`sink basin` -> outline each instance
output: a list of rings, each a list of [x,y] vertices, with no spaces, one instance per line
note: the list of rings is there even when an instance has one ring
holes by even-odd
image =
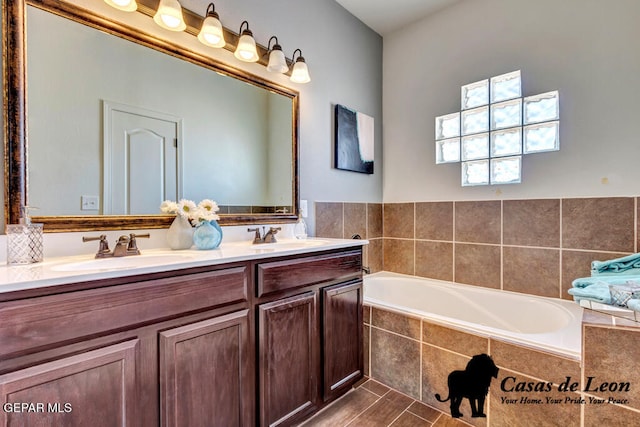
[[[85,271],[108,270],[114,270],[141,267],[145,267],[181,261],[188,261],[194,257],[184,254],[153,254],[151,255],[143,255],[122,257],[95,259],[61,264],[53,266],[51,270],[64,272]]]

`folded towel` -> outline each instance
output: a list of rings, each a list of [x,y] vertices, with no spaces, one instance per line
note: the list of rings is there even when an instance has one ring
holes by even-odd
[[[591,268],[591,273],[593,277],[601,274],[614,273],[622,273],[632,269],[638,269],[640,272],[640,253],[630,255],[606,261],[592,261]]]
[[[597,302],[604,304],[611,304],[611,297],[608,283],[601,283],[597,283],[582,287],[575,287],[568,290],[568,293],[573,296],[575,301],[578,302],[582,300],[587,300]]]
[[[592,285],[600,283],[615,285],[623,285],[636,284],[640,285],[640,275],[601,275],[595,276],[575,279],[572,283],[573,288],[585,288]]]
[[[632,310],[640,312],[640,299],[632,299],[627,302],[627,304],[628,308],[632,309]]]

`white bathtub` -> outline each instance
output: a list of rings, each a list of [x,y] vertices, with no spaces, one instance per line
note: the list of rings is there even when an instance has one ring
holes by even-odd
[[[581,356],[581,330],[582,308],[576,303],[559,299],[541,297],[480,287],[386,272],[382,272],[364,276],[364,300],[365,304],[419,317],[435,323],[467,331],[482,336],[493,336],[524,345],[563,355],[579,360]]]

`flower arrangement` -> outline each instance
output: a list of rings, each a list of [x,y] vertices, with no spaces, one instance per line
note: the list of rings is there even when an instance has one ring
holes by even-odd
[[[215,201],[208,199],[201,200],[197,205],[192,200],[183,199],[177,202],[168,200],[162,202],[160,208],[161,212],[169,214],[174,214],[189,220],[193,225],[197,226],[203,223],[215,220],[219,220],[221,218],[215,213],[220,209]]]

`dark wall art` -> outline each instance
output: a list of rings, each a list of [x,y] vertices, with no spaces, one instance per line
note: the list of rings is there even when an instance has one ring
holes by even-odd
[[[374,118],[340,105],[335,105],[335,167],[339,169],[369,174],[373,174],[374,168]]]

